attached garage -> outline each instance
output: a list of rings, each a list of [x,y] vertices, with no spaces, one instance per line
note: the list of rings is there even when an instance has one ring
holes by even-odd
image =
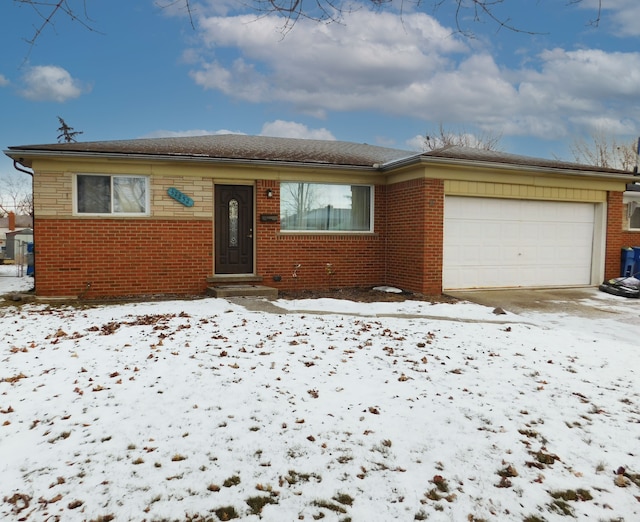
[[[598,276],[602,206],[596,203],[479,197],[446,196],[444,208],[443,289],[448,289],[566,286],[591,285]]]

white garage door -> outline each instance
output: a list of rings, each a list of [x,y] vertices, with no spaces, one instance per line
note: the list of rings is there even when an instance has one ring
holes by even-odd
[[[449,196],[445,198],[443,285],[444,289],[519,287],[528,287],[585,285],[590,284],[593,249],[595,205],[590,203],[576,203]]]

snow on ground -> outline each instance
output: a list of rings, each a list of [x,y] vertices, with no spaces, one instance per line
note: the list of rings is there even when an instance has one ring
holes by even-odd
[[[0,519],[9,521],[154,520],[292,520],[383,521],[395,520],[474,521],[607,520],[640,520],[640,352],[630,336],[614,337],[610,320],[492,314],[492,309],[472,304],[364,303],[330,300],[275,302],[298,312],[280,313],[253,312],[223,299],[104,305],[93,307],[6,303],[0,310]],[[0,293],[30,288],[31,279],[14,277],[1,266]],[[622,300],[608,296],[597,305],[615,308]]]

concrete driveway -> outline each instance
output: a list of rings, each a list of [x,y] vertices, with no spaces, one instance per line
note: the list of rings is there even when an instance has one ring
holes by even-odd
[[[507,312],[527,316],[534,316],[539,314],[570,315],[577,317],[582,317],[614,320],[630,325],[636,325],[640,334],[640,299],[627,298],[615,296],[602,292],[596,287],[579,288],[523,289],[475,290],[446,292],[456,298],[492,307],[499,307]]]

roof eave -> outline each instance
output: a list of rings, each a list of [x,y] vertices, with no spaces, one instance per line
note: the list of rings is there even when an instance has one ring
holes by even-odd
[[[294,161],[238,158],[223,158],[204,155],[182,154],[151,154],[103,152],[65,151],[54,151],[43,149],[29,149],[11,148],[2,152],[26,167],[32,168],[32,160],[36,158],[71,159],[91,159],[137,161],[160,161],[202,163],[210,163],[226,165],[250,165],[271,168],[284,166],[298,168],[358,170],[375,172],[380,171],[379,165],[355,165],[331,163]]]
[[[423,165],[440,165],[470,167],[478,168],[479,167],[501,170],[516,170],[532,173],[539,173],[566,176],[578,176],[598,178],[604,178],[612,180],[625,180],[628,182],[635,177],[633,172],[626,173],[618,173],[559,167],[488,161],[432,156],[426,156],[423,154],[418,154],[403,159],[387,163],[381,166],[382,170],[388,172],[399,168]]]
[[[311,169],[337,169],[379,173],[389,173],[402,168],[422,165],[427,166],[441,165],[504,170],[518,170],[524,172],[563,176],[578,176],[631,182],[636,177],[631,171],[627,174],[548,166],[531,165],[479,160],[430,156],[418,153],[382,164],[362,165],[296,161],[236,158],[224,158],[190,154],[151,154],[108,152],[67,151],[24,148],[15,147],[2,152],[25,167],[32,168],[33,159],[40,158],[67,159],[93,159],[129,161],[153,161],[203,163],[225,165],[248,165],[269,168],[286,167]]]

